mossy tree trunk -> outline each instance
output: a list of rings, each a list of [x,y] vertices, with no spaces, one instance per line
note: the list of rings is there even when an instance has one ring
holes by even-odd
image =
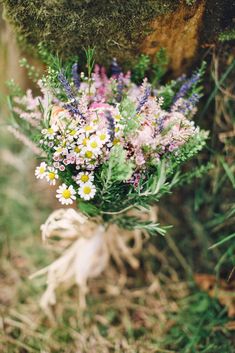
[[[111,58],[115,57],[128,68],[131,68],[139,53],[146,53],[154,58],[156,52],[162,47],[166,48],[170,59],[169,68],[174,74],[178,74],[193,63],[202,45],[214,43],[220,32],[234,25],[233,21],[235,6],[235,2],[228,0],[146,0],[101,0],[97,1],[91,0],[33,0],[2,0],[5,9],[4,15],[13,25],[21,42],[34,49],[39,42],[44,42],[52,51],[57,52],[63,57],[70,57],[75,54],[82,57],[83,47],[96,46],[96,60],[100,63],[106,65],[110,62]]]

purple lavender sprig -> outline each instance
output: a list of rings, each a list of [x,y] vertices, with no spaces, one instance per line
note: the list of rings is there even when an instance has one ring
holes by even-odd
[[[61,71],[58,75],[58,79],[59,81],[63,87],[65,91],[67,96],[70,100],[74,100],[75,98],[71,87],[63,71]]]
[[[180,89],[176,95],[174,101],[174,102],[178,100],[180,98],[185,97],[185,96],[189,91],[194,84],[195,84],[200,80],[201,76],[199,73],[194,73],[191,78],[185,81],[180,88]]]
[[[119,104],[121,102],[123,95],[124,84],[123,79],[123,74],[121,73],[118,78],[117,87],[117,91],[116,100]]]
[[[67,97],[70,101],[69,103],[64,104],[64,107],[70,111],[73,115],[77,115],[81,117],[84,121],[85,120],[85,116],[81,113],[78,107],[78,105],[79,105],[77,100],[73,93],[72,89],[63,71],[62,71],[58,74],[58,78],[66,93]]]
[[[111,65],[111,75],[117,78],[118,78],[122,71],[120,66],[118,64],[116,58],[113,58]]]
[[[164,125],[164,121],[166,117],[166,115],[162,115],[164,116],[160,116],[156,121],[157,125],[156,133],[161,133],[163,131]]]
[[[196,105],[200,99],[201,95],[197,93],[193,93],[189,98],[185,99],[183,99],[180,103],[177,108],[177,112],[179,112],[185,115],[186,115],[195,108]],[[172,108],[173,108],[172,111],[174,110],[174,106],[176,106],[178,102],[176,100],[175,104]]]
[[[81,83],[80,79],[80,75],[78,73],[78,65],[76,62],[74,65],[73,63],[72,70],[72,76],[75,87],[79,90],[80,88]]]
[[[136,112],[139,113],[147,101],[151,93],[151,87],[152,86],[148,85],[145,87],[144,94],[139,101],[139,103],[136,109]]]
[[[108,130],[111,142],[112,140],[113,142],[115,135],[115,124],[114,119],[111,114],[110,111],[106,110],[105,112],[105,116],[107,120],[108,124]]]

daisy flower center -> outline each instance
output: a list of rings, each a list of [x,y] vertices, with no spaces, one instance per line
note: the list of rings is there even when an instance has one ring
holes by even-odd
[[[71,131],[70,132],[71,137],[72,136],[75,135],[76,131],[77,130],[73,130]]]
[[[98,146],[97,142],[96,141],[92,141],[90,145],[92,148],[97,148]]]
[[[85,153],[85,157],[88,158],[92,158],[93,154],[92,151],[86,151]]]
[[[85,138],[82,142],[82,143],[85,147],[87,144],[88,139]]]
[[[55,131],[51,128],[47,128],[49,129],[47,130],[50,135],[52,135],[54,132]]]
[[[83,189],[83,193],[87,195],[89,195],[90,194],[92,190],[90,186],[85,186]]]
[[[40,175],[41,174],[45,173],[45,167],[40,167],[39,170]]]
[[[71,193],[70,190],[67,189],[62,192],[62,196],[66,199],[69,199],[71,197]]]
[[[50,180],[54,180],[55,178],[55,173],[54,172],[50,172],[49,171],[48,176]]]
[[[86,126],[85,126],[84,130],[87,131],[91,131],[92,129],[92,127],[88,125]]]
[[[78,153],[82,150],[77,146],[74,148],[74,150],[77,154]]]
[[[84,174],[84,175],[81,176],[81,181],[84,182],[84,183],[89,181],[89,176]]]
[[[100,137],[101,142],[102,141],[106,139],[106,134],[101,134]]]

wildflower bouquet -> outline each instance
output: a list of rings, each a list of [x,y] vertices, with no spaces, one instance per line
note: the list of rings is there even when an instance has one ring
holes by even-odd
[[[185,178],[191,178],[195,171],[186,175],[181,173],[181,166],[200,151],[205,144],[208,133],[198,128],[191,119],[196,111],[196,107],[201,95],[201,77],[204,70],[203,66],[188,80],[184,75],[164,86],[154,87],[145,78],[140,86],[132,81],[130,72],[123,73],[115,60],[111,64],[111,75],[107,75],[105,69],[95,65],[92,56],[88,54],[88,73],[79,72],[77,63],[60,70],[49,69],[47,75],[38,81],[42,94],[34,98],[30,89],[25,95],[19,94],[10,97],[12,113],[18,125],[10,127],[11,131],[38,154],[40,160],[35,172],[36,178],[45,180],[52,186],[57,185],[56,197],[62,205],[73,205],[82,212],[77,212],[73,209],[58,210],[45,224],[42,228],[44,238],[64,232],[63,238],[74,238],[76,233],[80,233],[78,246],[72,252],[76,259],[73,270],[70,277],[76,277],[75,281],[82,286],[88,278],[101,272],[105,266],[108,256],[106,250],[114,248],[110,244],[120,238],[117,234],[118,227],[125,229],[128,234],[132,231],[140,230],[150,234],[165,234],[167,227],[162,227],[150,217],[143,217],[144,212],[149,212],[150,206],[155,205],[163,195],[168,193]],[[68,273],[68,267],[60,277],[58,273],[61,263],[59,262],[48,270],[48,278],[53,277],[53,284],[43,302],[52,303],[53,291]],[[83,266],[81,248],[90,256],[90,268],[85,270],[86,274],[77,273],[79,267]],[[135,262],[127,244],[120,246],[120,250],[135,267]],[[71,246],[65,255],[69,257],[71,270]],[[102,234],[102,240],[97,241],[97,234]],[[104,262],[97,271],[97,262]],[[100,259],[95,260],[94,253]],[[113,250],[107,250],[112,254]]]

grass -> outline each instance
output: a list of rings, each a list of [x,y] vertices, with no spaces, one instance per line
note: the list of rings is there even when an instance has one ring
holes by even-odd
[[[230,65],[234,65],[230,57],[222,58],[214,53],[207,83],[207,108],[200,124],[211,130],[211,143],[198,162],[211,160],[216,167],[207,176],[191,185],[181,189],[162,202],[159,214],[163,222],[173,224],[174,228],[168,236],[155,238],[145,244],[141,257],[141,268],[136,272],[127,267],[125,272],[111,264],[105,273],[97,279],[91,281],[88,297],[88,309],[84,312],[79,311],[77,287],[65,292],[62,288],[58,294],[58,304],[54,307],[55,319],[52,323],[37,305],[45,284],[45,278],[29,280],[28,276],[38,269],[48,264],[56,256],[52,250],[43,246],[40,237],[40,226],[52,210],[58,207],[45,184],[33,181],[34,159],[30,152],[19,144],[7,133],[2,118],[0,137],[0,157],[1,161],[0,178],[0,215],[0,256],[0,352],[9,353],[26,353],[30,352],[51,353],[107,353],[143,353],[147,352],[184,353],[234,353],[234,340],[232,336],[232,322],[228,317],[226,307],[220,305],[217,299],[209,297],[206,292],[202,292],[194,285],[193,274],[199,272],[210,273],[231,283],[234,279],[229,277],[235,267],[233,229],[235,212],[233,203],[234,181],[234,169],[232,157],[234,150],[230,135],[233,130],[233,108],[234,98],[232,94],[234,82]],[[230,73],[224,79],[224,71]]]

